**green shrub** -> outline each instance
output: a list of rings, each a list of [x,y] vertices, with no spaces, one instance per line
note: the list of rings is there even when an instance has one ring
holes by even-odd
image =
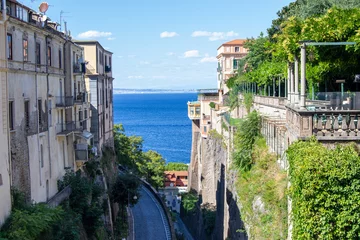
[[[245,119],[241,119],[234,137],[234,144],[233,161],[236,167],[243,170],[249,170],[253,164],[252,157],[252,152],[255,141],[260,134],[260,130],[261,124],[260,117],[256,111],[249,113]]]
[[[355,147],[351,145],[343,146],[338,145],[335,149],[330,150],[325,147],[314,138],[308,141],[296,142],[289,147],[287,154],[290,165],[290,180],[291,184],[290,191],[292,202],[293,238],[296,239],[359,239],[360,235],[360,159]]]
[[[181,203],[183,207],[187,214],[194,212],[196,209],[196,205],[198,201],[198,195],[193,191],[191,191],[187,193],[183,193],[181,196],[182,201]]]
[[[216,104],[214,102],[210,102],[209,106],[211,107],[209,108],[215,109]]]

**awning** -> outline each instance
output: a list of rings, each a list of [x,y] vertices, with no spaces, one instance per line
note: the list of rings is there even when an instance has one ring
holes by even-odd
[[[83,138],[87,140],[91,140],[89,139],[93,138],[93,134],[87,131],[84,131],[80,134],[75,135],[82,138]]]

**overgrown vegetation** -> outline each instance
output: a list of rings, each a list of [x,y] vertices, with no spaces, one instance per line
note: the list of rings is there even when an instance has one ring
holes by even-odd
[[[193,213],[196,209],[196,205],[199,199],[198,196],[195,191],[191,190],[191,191],[187,193],[183,193],[181,196],[182,201],[181,203],[183,208],[186,212],[188,214]]]
[[[242,207],[241,212],[244,220],[250,228],[248,235],[255,239],[287,239],[287,195],[286,197],[287,177],[286,172],[281,170],[276,161],[276,156],[268,152],[268,148],[264,138],[258,136],[254,143],[252,153],[252,165],[250,170],[243,170],[239,172],[239,176],[237,182],[237,188],[240,202]]]
[[[211,107],[209,108],[215,109],[216,104],[214,102],[210,102],[209,106]]]
[[[285,194],[287,185],[287,173],[281,170],[276,161],[276,156],[269,153],[265,140],[261,135],[260,131],[261,125],[261,119],[257,112],[253,111],[240,121],[234,139],[233,165],[238,170],[237,189],[240,203],[242,207],[241,211],[243,219],[249,227],[248,235],[255,239],[286,239],[287,235],[287,199]]]
[[[201,207],[203,219],[203,224],[205,231],[208,236],[211,236],[215,227],[216,219],[216,207],[211,205],[212,204],[207,203]]]
[[[165,165],[165,170],[168,171],[187,171],[188,169],[188,165],[184,163],[170,162]]]
[[[250,112],[253,102],[253,94],[251,93],[245,93],[243,94],[244,100],[243,98],[243,103],[247,112],[247,113],[251,113]]]
[[[241,120],[238,126],[237,131],[234,138],[234,144],[233,161],[235,166],[239,169],[246,171],[250,169],[254,162],[252,156],[254,144],[256,140],[260,135],[260,117],[256,111],[249,113],[246,118],[242,119]]]
[[[292,200],[293,239],[358,239],[360,236],[360,218],[359,214],[360,190],[360,161],[358,149],[353,145],[339,145],[333,150],[328,149],[320,143],[314,138],[308,141],[300,141],[293,144],[288,149],[287,154],[290,165],[290,179],[291,185],[289,194]]]

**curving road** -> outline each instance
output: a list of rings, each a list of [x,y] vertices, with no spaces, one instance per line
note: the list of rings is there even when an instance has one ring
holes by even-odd
[[[167,222],[166,217],[160,205],[152,194],[149,190],[142,186],[140,193],[141,195],[139,201],[136,205],[131,208],[132,212],[134,227],[134,239],[139,240],[171,240],[171,236],[168,223]]]

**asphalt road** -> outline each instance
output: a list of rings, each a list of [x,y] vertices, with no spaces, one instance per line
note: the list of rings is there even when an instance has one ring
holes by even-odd
[[[140,192],[141,196],[138,203],[131,208],[134,222],[134,235],[136,240],[171,240],[170,234],[169,227],[167,223],[165,215],[159,203],[157,202],[155,197],[144,187],[142,187]]]

